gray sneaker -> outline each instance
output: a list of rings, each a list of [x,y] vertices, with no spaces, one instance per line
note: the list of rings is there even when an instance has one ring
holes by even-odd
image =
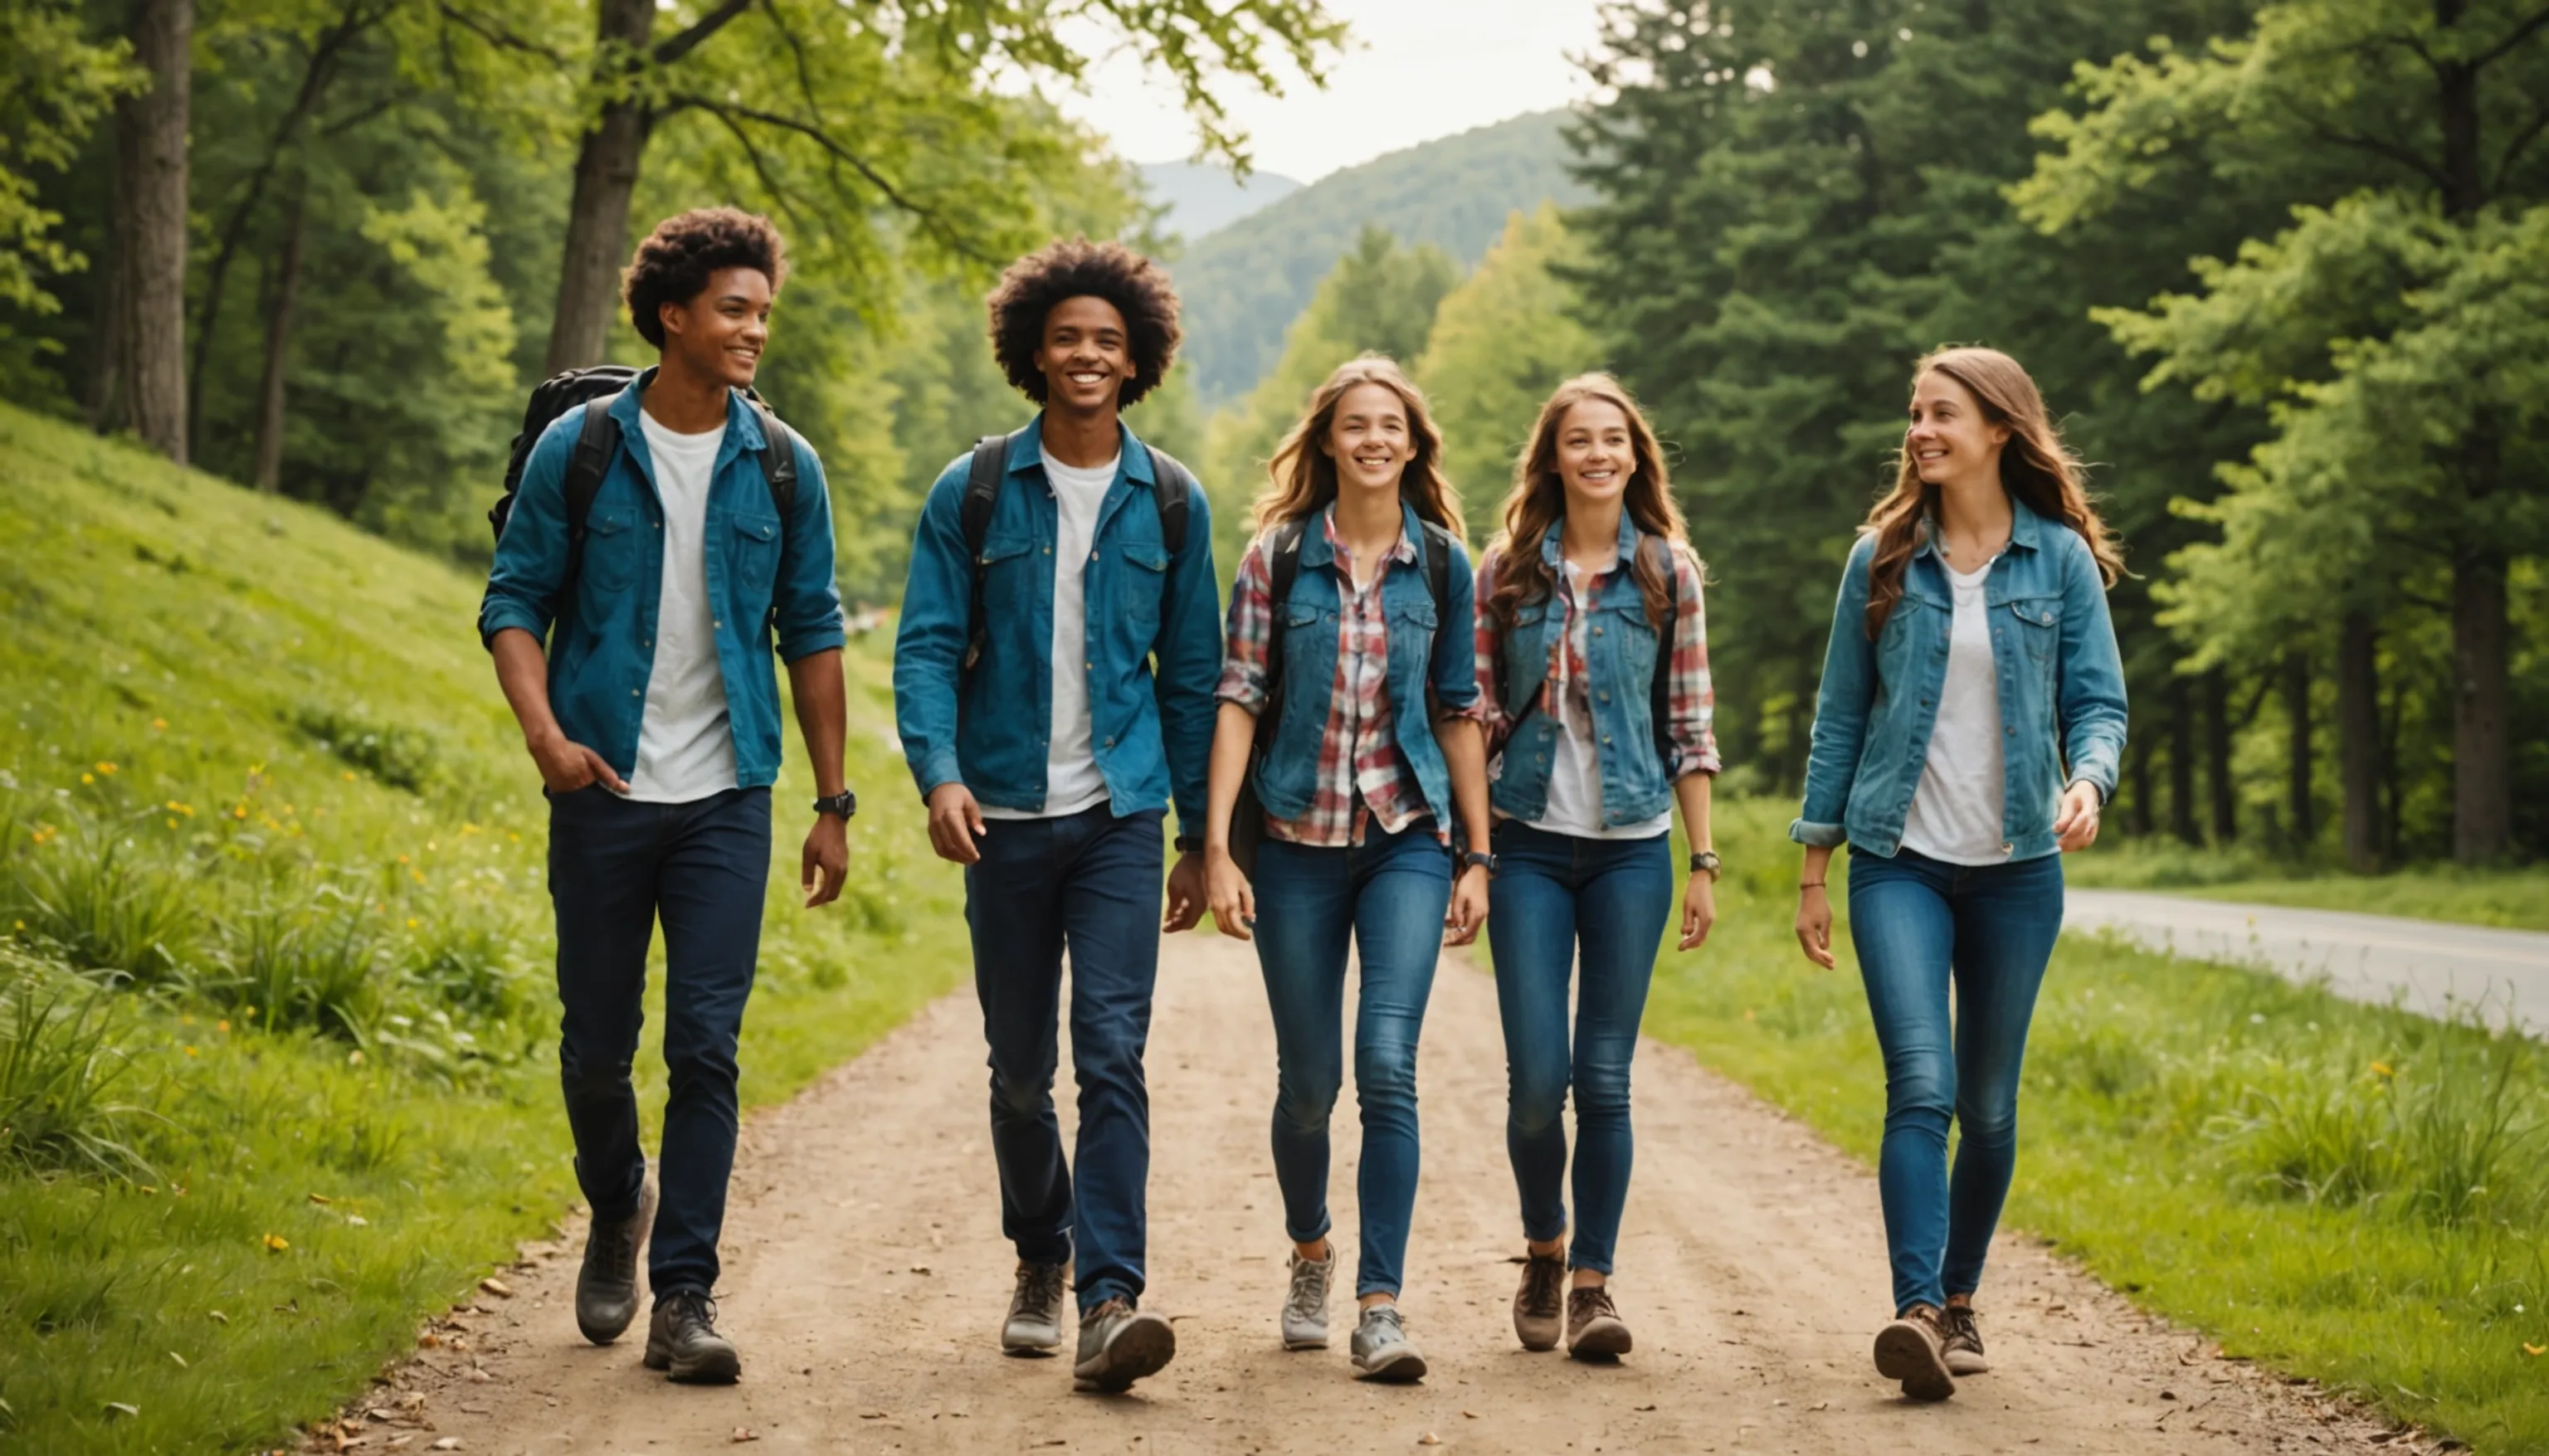
[[[1327,1308],[1335,1266],[1336,1254],[1332,1243],[1325,1259],[1315,1261],[1302,1258],[1296,1249],[1291,1256],[1289,1286],[1282,1310],[1281,1326],[1285,1350],[1325,1349],[1330,1343]]]
[[[1524,1273],[1513,1304],[1513,1322],[1518,1337],[1526,1350],[1545,1351],[1556,1348],[1561,1333],[1566,1263],[1563,1257],[1527,1255]]]
[[[1394,1304],[1379,1304],[1364,1310],[1351,1341],[1352,1363],[1360,1379],[1388,1383],[1410,1383],[1422,1380],[1427,1372],[1426,1360],[1407,1336],[1400,1312]]]
[[[1949,1372],[1957,1377],[1989,1373],[1990,1367],[1972,1308],[1951,1305],[1944,1310],[1942,1320],[1945,1335],[1942,1344],[1943,1357]]]
[[[638,1207],[628,1218],[608,1223],[597,1220],[590,1226],[575,1292],[575,1314],[581,1333],[594,1344],[609,1344],[617,1338],[632,1322],[639,1305],[638,1274],[639,1254],[650,1233],[657,1203],[657,1191],[651,1179],[642,1183]]]
[[[1140,1379],[1156,1373],[1170,1363],[1177,1349],[1173,1323],[1158,1314],[1137,1311],[1119,1296],[1082,1314],[1075,1378],[1103,1391],[1123,1391]]]
[[[1070,1266],[1066,1264],[1037,1264],[1021,1260],[1017,1266],[1013,1296],[1001,1331],[1002,1350],[1011,1354],[1048,1354],[1062,1346],[1062,1316]]]

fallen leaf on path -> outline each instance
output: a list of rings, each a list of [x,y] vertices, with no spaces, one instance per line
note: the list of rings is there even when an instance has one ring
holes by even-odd
[[[515,1291],[501,1279],[490,1275],[479,1282],[479,1288],[490,1294],[509,1299],[514,1297]]]
[[[931,1267],[926,1264],[914,1264],[909,1267],[910,1273],[926,1275],[932,1273]]]
[[[428,1450],[445,1451],[457,1451],[465,1448],[460,1438],[446,1436],[436,1440],[427,1447]]]
[[[1427,1431],[1420,1438],[1417,1444],[1425,1446],[1438,1446],[1443,1444],[1442,1439],[1435,1432]]]
[[[731,1443],[742,1443],[759,1440],[758,1434],[746,1427],[735,1427],[730,1438]]]
[[[1813,1411],[1822,1411],[1828,1410],[1830,1406],[1830,1401],[1819,1402],[1808,1409]]]

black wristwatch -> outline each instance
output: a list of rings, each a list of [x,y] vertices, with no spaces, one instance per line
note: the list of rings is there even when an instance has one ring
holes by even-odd
[[[846,789],[839,794],[816,798],[811,805],[816,814],[830,814],[846,821],[855,815],[857,808],[857,798],[853,791]]]
[[[1714,851],[1700,851],[1692,853],[1689,859],[1689,868],[1691,872],[1707,872],[1713,881],[1719,877],[1721,872],[1721,859]]]
[[[1495,854],[1471,850],[1461,854],[1459,862],[1463,869],[1473,866],[1480,866],[1485,868],[1491,879],[1497,874],[1498,861]]]
[[[1200,835],[1179,834],[1174,841],[1174,847],[1181,855],[1203,853],[1206,844]]]

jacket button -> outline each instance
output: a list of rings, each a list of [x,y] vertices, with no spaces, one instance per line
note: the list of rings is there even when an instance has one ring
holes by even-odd
[[[1605,703],[1610,702],[1610,694],[1606,691],[1598,693],[1598,700]]]
[[[2013,844],[2005,842],[2000,848],[2000,852],[2005,855],[2009,855],[2015,852]]]
[[[631,689],[631,697],[642,697],[642,689]]]
[[[1601,626],[1597,625],[1591,629],[1593,635],[1598,636],[1602,635],[1604,630]]]

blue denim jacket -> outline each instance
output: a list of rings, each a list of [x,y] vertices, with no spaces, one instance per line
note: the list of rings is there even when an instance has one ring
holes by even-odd
[[[2005,747],[2004,852],[2013,862],[2050,854],[2058,849],[2051,825],[2064,784],[2083,778],[2111,797],[2126,736],[2126,691],[2103,584],[2087,541],[2015,500],[2011,545],[1990,569],[1985,589]],[[1877,641],[1870,643],[1863,628],[1874,537],[1859,538],[1842,576],[1818,702],[1802,816],[1791,825],[1791,838],[1810,847],[1841,844],[1889,858],[1895,854],[1924,768],[1947,662],[1953,599],[1937,552],[1926,533],[1907,566],[1902,595]]]
[[[1445,607],[1458,627],[1443,654],[1433,653],[1440,619],[1428,584],[1427,553],[1436,546],[1413,507],[1402,503],[1403,531],[1416,559],[1388,569],[1380,584],[1387,649],[1386,684],[1397,745],[1444,833],[1455,829],[1455,813],[1448,769],[1435,734],[1435,704],[1445,713],[1465,711],[1476,703],[1478,692],[1472,650],[1473,581],[1468,555],[1455,544],[1451,551]],[[1337,674],[1343,600],[1329,538],[1313,519],[1299,546],[1299,569],[1286,601],[1274,604],[1273,630],[1283,632],[1282,700],[1274,738],[1256,772],[1255,788],[1269,818],[1297,820],[1311,809]]]
[[[562,483],[588,405],[567,410],[542,433],[526,463],[516,503],[497,550],[478,619],[483,642],[516,626],[545,641],[551,708],[568,737],[597,751],[623,777],[634,773],[660,601],[663,564],[663,508],[639,415],[639,391],[630,389],[610,406],[622,441],[592,501],[580,567],[569,597],[569,536]],[[707,510],[706,573],[740,788],[771,784],[781,760],[780,707],[771,650],[789,662],[844,644],[844,622],[835,581],[831,511],[819,459],[801,439],[797,446],[799,478],[791,520],[781,521],[758,462],[764,438],[756,412],[735,394],[712,471]]]
[[[1663,636],[1650,624],[1643,592],[1634,570],[1616,570],[1593,602],[1585,665],[1601,751],[1597,755],[1605,826],[1638,825],[1669,809],[1675,800],[1658,738],[1652,680]],[[1496,811],[1533,823],[1545,816],[1558,720],[1511,696],[1544,680],[1568,614],[1553,595],[1518,604],[1513,624],[1501,636],[1499,679],[1508,694],[1502,712],[1517,725],[1504,750],[1491,796]],[[1545,532],[1541,554],[1554,582],[1562,578],[1562,519]],[[1623,510],[1617,549],[1620,563],[1633,563],[1646,544],[1633,518]]]
[[[1052,694],[1053,591],[1060,508],[1041,465],[1041,414],[1011,442],[1004,480],[981,554],[986,634],[983,657],[964,669],[974,570],[960,519],[970,454],[951,463],[926,498],[915,533],[897,641],[894,678],[897,731],[921,794],[961,781],[986,805],[1033,812],[1045,804]],[[1149,453],[1129,428],[1123,428],[1117,477],[1102,501],[1085,579],[1088,686],[1094,756],[1117,817],[1176,806],[1181,831],[1201,837],[1221,656],[1209,503],[1199,489],[1190,496],[1182,549],[1173,557],[1165,548]]]

